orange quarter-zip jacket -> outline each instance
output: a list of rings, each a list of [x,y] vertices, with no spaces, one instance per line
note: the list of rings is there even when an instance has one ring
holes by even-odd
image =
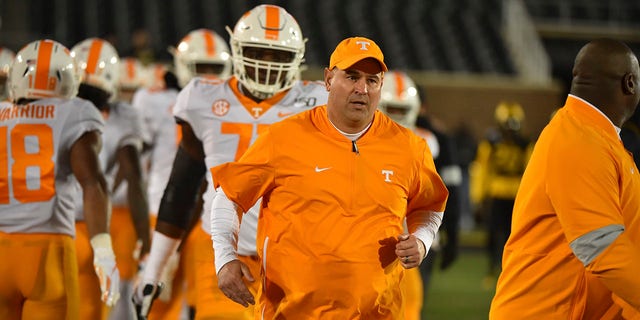
[[[321,106],[271,125],[238,161],[211,168],[215,188],[221,186],[228,198],[246,211],[262,196],[263,200],[258,227],[258,251],[262,259],[263,285],[256,310],[266,319],[278,317],[296,319],[402,319],[402,300],[399,282],[404,272],[394,253],[397,236],[403,233],[403,219],[419,212],[444,212],[448,192],[436,171],[430,152],[424,140],[377,111],[370,129],[358,141],[352,142],[338,132],[328,120],[326,106]]]

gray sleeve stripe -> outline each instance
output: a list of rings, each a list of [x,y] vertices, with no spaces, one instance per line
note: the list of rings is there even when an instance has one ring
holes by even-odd
[[[570,247],[577,258],[586,266],[589,264],[617,238],[624,230],[624,225],[609,225],[598,229],[597,229],[581,236],[570,243]]]

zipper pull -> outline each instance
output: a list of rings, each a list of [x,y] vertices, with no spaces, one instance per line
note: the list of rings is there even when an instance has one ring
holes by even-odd
[[[359,155],[359,151],[356,143],[356,140],[353,140],[352,143],[352,152],[356,153],[356,155]]]

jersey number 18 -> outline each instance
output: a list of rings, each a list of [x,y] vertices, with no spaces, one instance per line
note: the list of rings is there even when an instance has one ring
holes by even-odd
[[[11,193],[9,179],[13,188],[13,197],[18,201],[23,203],[47,201],[53,197],[55,193],[54,163],[53,158],[54,152],[53,133],[51,128],[45,124],[18,124],[10,130],[6,127],[0,127],[0,204],[9,204]],[[7,145],[10,140],[10,151]]]

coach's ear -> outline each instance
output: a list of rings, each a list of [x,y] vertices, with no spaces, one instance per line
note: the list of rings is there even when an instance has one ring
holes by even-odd
[[[332,80],[335,74],[333,71],[334,70],[328,70],[330,69],[326,68],[324,70],[324,77],[325,87],[327,91],[330,91]]]

